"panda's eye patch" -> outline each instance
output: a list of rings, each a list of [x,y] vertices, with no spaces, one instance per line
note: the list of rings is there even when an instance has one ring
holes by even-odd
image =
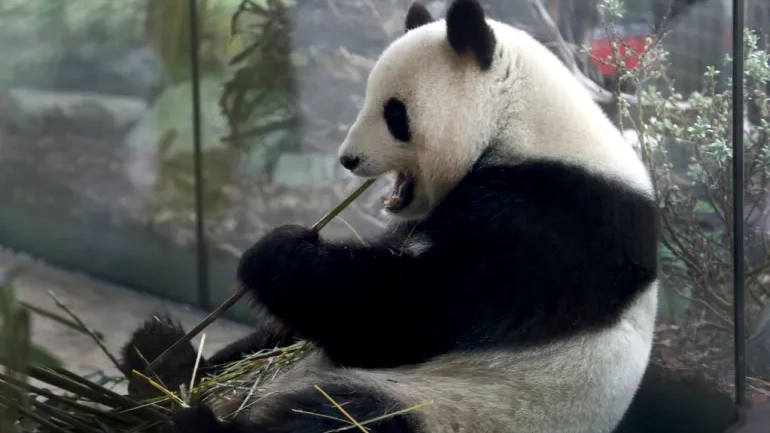
[[[390,132],[395,139],[405,142],[409,142],[411,137],[408,118],[405,104],[396,98],[391,98],[384,104],[383,115]]]

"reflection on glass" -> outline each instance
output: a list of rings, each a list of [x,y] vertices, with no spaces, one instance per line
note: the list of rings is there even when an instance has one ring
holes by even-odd
[[[195,304],[193,141],[188,0],[4,0],[0,8],[0,243],[129,285]],[[197,0],[198,10],[203,169],[203,196],[213,306],[229,294],[238,255],[272,227],[289,222],[312,224],[361,183],[345,174],[337,161],[336,150],[361,106],[368,72],[382,49],[403,32],[403,13],[411,0],[343,0],[321,1],[271,0]],[[661,254],[664,277],[661,285],[660,318],[654,360],[676,368],[700,369],[730,392],[733,385],[731,211],[730,63],[723,60],[730,49],[730,0],[708,0],[686,9],[670,28],[661,48],[646,59],[640,54],[661,16],[657,1],[627,1],[622,18],[605,13],[610,32],[621,40],[627,67],[637,71],[629,80],[605,62],[611,50],[603,23],[588,27],[591,15],[570,0],[542,0],[548,14],[566,41],[590,46],[593,58],[585,58],[585,74],[607,89],[634,93],[644,108],[625,107],[621,126],[636,144],[654,174],[663,216]],[[767,42],[770,8],[752,1],[746,24],[757,32],[747,39],[746,88],[746,266],[749,391],[759,394],[770,388],[770,206],[768,193],[770,178]],[[380,181],[324,230],[326,236],[368,235],[383,227],[377,217],[386,182]],[[490,15],[507,22],[518,23],[537,33],[531,9],[510,1],[489,0]],[[424,1],[434,16],[443,16],[446,0]]]
[[[203,125],[212,137],[218,135],[225,138],[204,156],[204,177],[206,184],[205,208],[211,270],[212,303],[217,304],[230,293],[237,256],[271,228],[289,222],[312,225],[362,182],[345,174],[337,159],[336,152],[360,107],[369,70],[382,49],[403,31],[403,12],[410,1],[354,2],[347,0],[331,2],[294,2],[283,0],[267,0],[250,5],[236,15],[233,40],[214,46],[212,51],[232,61],[223,75],[208,74],[202,80],[222,84],[222,93],[203,103],[217,108],[211,117],[222,116],[227,130],[221,134],[208,119]],[[324,229],[324,236],[350,236],[352,232],[364,237],[383,226],[377,218],[386,181],[380,181]],[[231,21],[222,18],[235,14],[241,2],[235,1],[217,8],[210,1],[202,21],[209,34],[229,35]]]
[[[745,312],[746,316],[747,336],[746,344],[748,377],[748,401],[756,403],[763,399],[770,402],[770,323],[770,123],[770,106],[767,99],[770,94],[770,36],[770,5],[765,2],[747,2],[746,26],[753,31],[746,37],[745,92],[746,99],[745,117],[746,181],[746,236],[748,241],[745,246],[747,287],[746,306]]]
[[[614,76],[616,87],[635,94],[642,102],[641,107],[628,105],[621,124],[630,137],[638,137],[636,144],[654,176],[661,212],[662,241],[660,247],[663,276],[660,288],[660,314],[653,360],[670,368],[698,370],[731,395],[734,391],[734,381],[732,191],[732,107],[730,46],[730,2],[709,1],[690,8],[668,29],[670,33],[650,56],[632,52],[639,47],[643,51],[645,43],[625,27],[618,27],[617,35],[633,59],[625,65],[631,69],[624,79],[620,73]],[[770,233],[768,225],[770,174],[770,144],[768,138],[767,78],[770,74],[765,30],[748,34],[746,38],[746,70],[745,177],[745,223],[746,321],[751,336],[747,341],[750,399],[770,395],[770,257]],[[634,10],[626,9],[623,14],[624,23],[634,22]],[[753,29],[768,28],[756,20]]]
[[[11,0],[0,2],[0,183],[0,244],[47,258],[60,265],[86,271],[115,281],[187,302],[195,302],[194,239],[190,230],[173,230],[168,222],[183,198],[168,195],[169,191],[191,182],[190,99],[189,83],[185,86],[188,52],[186,0],[145,1],[75,0]]]

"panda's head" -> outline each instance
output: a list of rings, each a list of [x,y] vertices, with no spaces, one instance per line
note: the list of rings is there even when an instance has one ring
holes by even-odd
[[[406,32],[384,51],[372,69],[368,79],[365,102],[339,151],[340,163],[355,175],[370,178],[387,174],[393,177],[392,198],[386,201],[385,212],[399,219],[420,218],[429,212],[469,169],[497,133],[508,101],[501,94],[501,86],[515,81],[516,72],[509,67],[497,67],[504,52],[497,45],[495,34],[477,0],[456,0],[449,6],[445,20],[434,20],[426,9],[418,3],[413,3],[407,13],[405,22]]]

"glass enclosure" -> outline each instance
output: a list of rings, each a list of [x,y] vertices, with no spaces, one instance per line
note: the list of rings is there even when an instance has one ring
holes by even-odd
[[[362,103],[367,75],[380,51],[403,32],[403,15],[411,0],[66,0],[1,0],[0,5],[0,209],[0,245],[37,256],[62,267],[79,270],[142,291],[211,310],[231,294],[238,256],[272,226],[289,222],[314,223],[359,185],[338,163],[336,152]],[[596,26],[577,0],[540,0],[549,20],[567,42],[591,50],[577,62],[584,75],[607,91],[639,96],[653,86],[650,107],[626,107],[613,101],[604,105],[642,153],[651,148],[663,214],[661,258],[664,269],[655,359],[706,371],[729,388],[735,386],[734,328],[736,316],[745,323],[749,395],[770,394],[770,154],[767,95],[767,35],[770,28],[770,2],[746,0],[746,27],[755,31],[746,45],[744,228],[744,317],[734,315],[733,188],[731,124],[732,66],[732,1],[706,0],[684,10],[669,24],[663,46],[666,74],[650,76],[646,84],[622,79],[612,61],[611,33],[622,40],[621,51],[643,50],[663,15],[659,0],[626,0],[622,15],[614,16],[608,8]],[[388,186],[381,180],[324,229],[325,236],[369,235],[381,229],[379,198]],[[529,1],[486,0],[491,17],[545,34]],[[434,16],[442,16],[447,1],[423,1]],[[227,313],[237,320],[255,321],[244,306]],[[678,105],[666,118],[655,103]],[[640,55],[625,58],[629,69],[644,62]]]

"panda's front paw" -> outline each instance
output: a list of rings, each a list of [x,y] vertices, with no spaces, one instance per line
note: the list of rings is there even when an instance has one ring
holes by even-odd
[[[260,302],[270,304],[280,292],[291,285],[292,278],[303,272],[309,258],[315,257],[320,243],[318,232],[300,225],[290,224],[277,227],[268,233],[241,256],[237,271],[237,278]]]
[[[190,407],[184,408],[174,413],[172,420],[174,433],[222,433],[229,432],[233,429],[228,428],[227,424],[221,423],[209,407],[201,403],[193,403]]]

